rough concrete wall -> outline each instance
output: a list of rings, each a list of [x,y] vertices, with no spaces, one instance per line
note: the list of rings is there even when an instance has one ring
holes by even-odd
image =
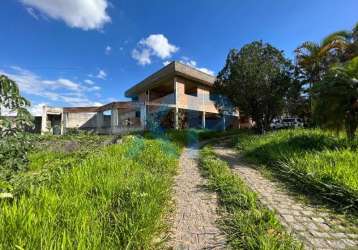
[[[119,113],[119,123],[118,121],[119,127],[126,127],[128,119],[134,127],[135,124],[137,127],[139,122],[140,124],[139,118],[137,118],[135,117],[136,113],[135,111],[129,111],[131,112]]]
[[[143,104],[146,100],[147,102],[147,97],[146,92],[143,92],[138,95],[138,100],[139,102],[143,102]]]
[[[218,112],[215,106],[214,102],[209,99],[209,89],[198,85],[197,96],[193,96],[185,94],[185,84],[189,83],[193,84],[194,83],[190,81],[182,78],[177,78],[177,102],[178,108],[195,110],[200,111],[204,111],[212,113],[218,113]]]
[[[66,113],[66,128],[94,128],[97,126],[96,113],[91,112],[89,113]]]

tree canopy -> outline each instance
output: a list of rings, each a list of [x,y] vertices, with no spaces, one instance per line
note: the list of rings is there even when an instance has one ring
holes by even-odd
[[[32,117],[26,108],[30,103],[28,100],[20,95],[20,92],[16,82],[10,79],[4,75],[0,75],[0,134],[2,137],[8,135],[13,135],[16,133],[25,129],[25,127],[32,125]],[[8,111],[12,113],[16,113],[16,118],[11,121],[5,117],[1,113],[2,109],[6,109]]]
[[[256,41],[242,47],[240,51],[234,49],[229,52],[224,68],[219,73],[215,85],[216,94],[225,95],[234,106],[239,108],[240,113],[252,117],[255,122],[258,130],[268,129],[271,122],[275,117],[281,114],[284,109],[292,83],[294,68],[290,61],[284,57],[283,52],[268,44],[261,41]],[[218,107],[223,103],[217,102]]]
[[[344,127],[345,128],[349,139],[353,139],[355,135],[355,132],[358,126],[358,56],[345,64],[332,67],[325,75],[322,80],[315,85],[312,92],[314,97],[313,110],[315,119],[324,127],[338,131]]]
[[[296,49],[296,61],[301,71],[306,83],[310,83],[307,91],[311,100],[311,111],[316,122],[322,127],[338,131],[345,128],[347,133],[348,138],[353,139],[357,128],[357,109],[358,87],[357,82],[358,76],[358,24],[350,31],[338,31],[331,34],[324,38],[320,44],[311,42],[305,42]]]

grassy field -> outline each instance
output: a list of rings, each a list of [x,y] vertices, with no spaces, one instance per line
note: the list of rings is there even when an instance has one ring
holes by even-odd
[[[77,146],[71,145],[69,150],[54,150],[47,144],[47,139],[41,142],[46,146],[30,153],[28,171],[17,175],[11,182],[14,199],[0,199],[0,249],[142,249],[155,248],[160,245],[161,234],[167,229],[164,219],[169,207],[172,178],[176,171],[179,148],[168,141],[144,139],[138,137],[130,136],[125,138],[121,144],[101,147],[92,141],[89,144],[85,138]],[[96,145],[95,149],[89,146]]]
[[[218,159],[214,154],[210,148],[204,148],[201,152],[200,165],[209,181],[209,188],[218,193],[218,197],[222,212],[223,217],[222,221],[223,229],[227,234],[228,241],[233,249],[302,249],[301,244],[291,237],[280,224],[274,213],[260,204],[257,199],[257,195],[247,187],[241,179],[237,175],[233,174],[225,162]]]
[[[241,134],[243,135],[238,136],[237,146],[241,152],[243,152],[246,158],[255,163],[268,167],[277,177],[281,178],[291,184],[297,189],[306,193],[314,194],[324,200],[335,204],[338,208],[356,213],[358,209],[358,140],[353,142],[349,142],[342,136],[338,138],[320,130],[297,129],[299,130],[285,130],[268,133],[262,136]]]

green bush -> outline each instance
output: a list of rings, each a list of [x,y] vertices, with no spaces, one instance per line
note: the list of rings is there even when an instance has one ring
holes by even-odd
[[[286,180],[300,190],[309,193],[313,193],[330,202],[342,208],[352,210],[358,212],[358,153],[357,149],[358,141],[349,142],[345,137],[334,137],[327,133],[320,130],[312,130],[298,129],[296,130],[286,130],[270,133],[260,136],[254,136],[238,137],[238,146],[243,152],[246,157],[256,163],[266,165],[276,173],[278,177]]]
[[[0,249],[18,248],[31,249],[145,249],[158,247],[160,235],[166,228],[163,218],[168,208],[172,178],[176,170],[178,154],[178,148],[167,142],[156,140],[146,140],[131,136],[124,139],[122,144],[107,146],[88,156],[76,166],[68,168],[57,166],[49,167],[49,180],[32,188],[11,200],[3,200],[0,205]],[[79,154],[72,154],[67,161],[78,161]],[[43,165],[42,156],[35,161]],[[41,167],[31,166],[34,170]]]
[[[0,138],[0,182],[8,181],[13,175],[21,171],[27,170],[27,165],[28,161],[27,156],[28,151],[33,148],[33,144],[30,136],[25,133],[17,133],[17,134]],[[0,187],[0,193],[1,191],[1,185]]]
[[[224,218],[222,222],[223,228],[227,234],[228,240],[233,249],[301,249],[302,245],[285,232],[284,228],[280,224],[274,213],[259,203],[256,193],[250,190],[239,177],[233,174],[225,162],[218,159],[210,148],[205,148],[201,151],[200,164],[209,180],[209,187],[218,193],[219,204],[223,209]]]

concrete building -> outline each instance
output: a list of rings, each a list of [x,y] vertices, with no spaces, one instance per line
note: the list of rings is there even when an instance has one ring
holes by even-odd
[[[164,129],[173,128],[177,129],[188,128],[202,128],[215,129],[240,128],[239,111],[230,107],[222,107],[218,110],[213,99],[212,90],[215,78],[196,69],[178,62],[173,62],[163,68],[132,87],[125,92],[125,96],[132,99],[131,101],[123,102],[113,102],[100,107],[81,107],[59,108],[44,107],[42,119],[42,133],[48,132],[56,134],[63,134],[72,129],[78,129],[94,131],[101,134],[113,134],[150,129]]]

